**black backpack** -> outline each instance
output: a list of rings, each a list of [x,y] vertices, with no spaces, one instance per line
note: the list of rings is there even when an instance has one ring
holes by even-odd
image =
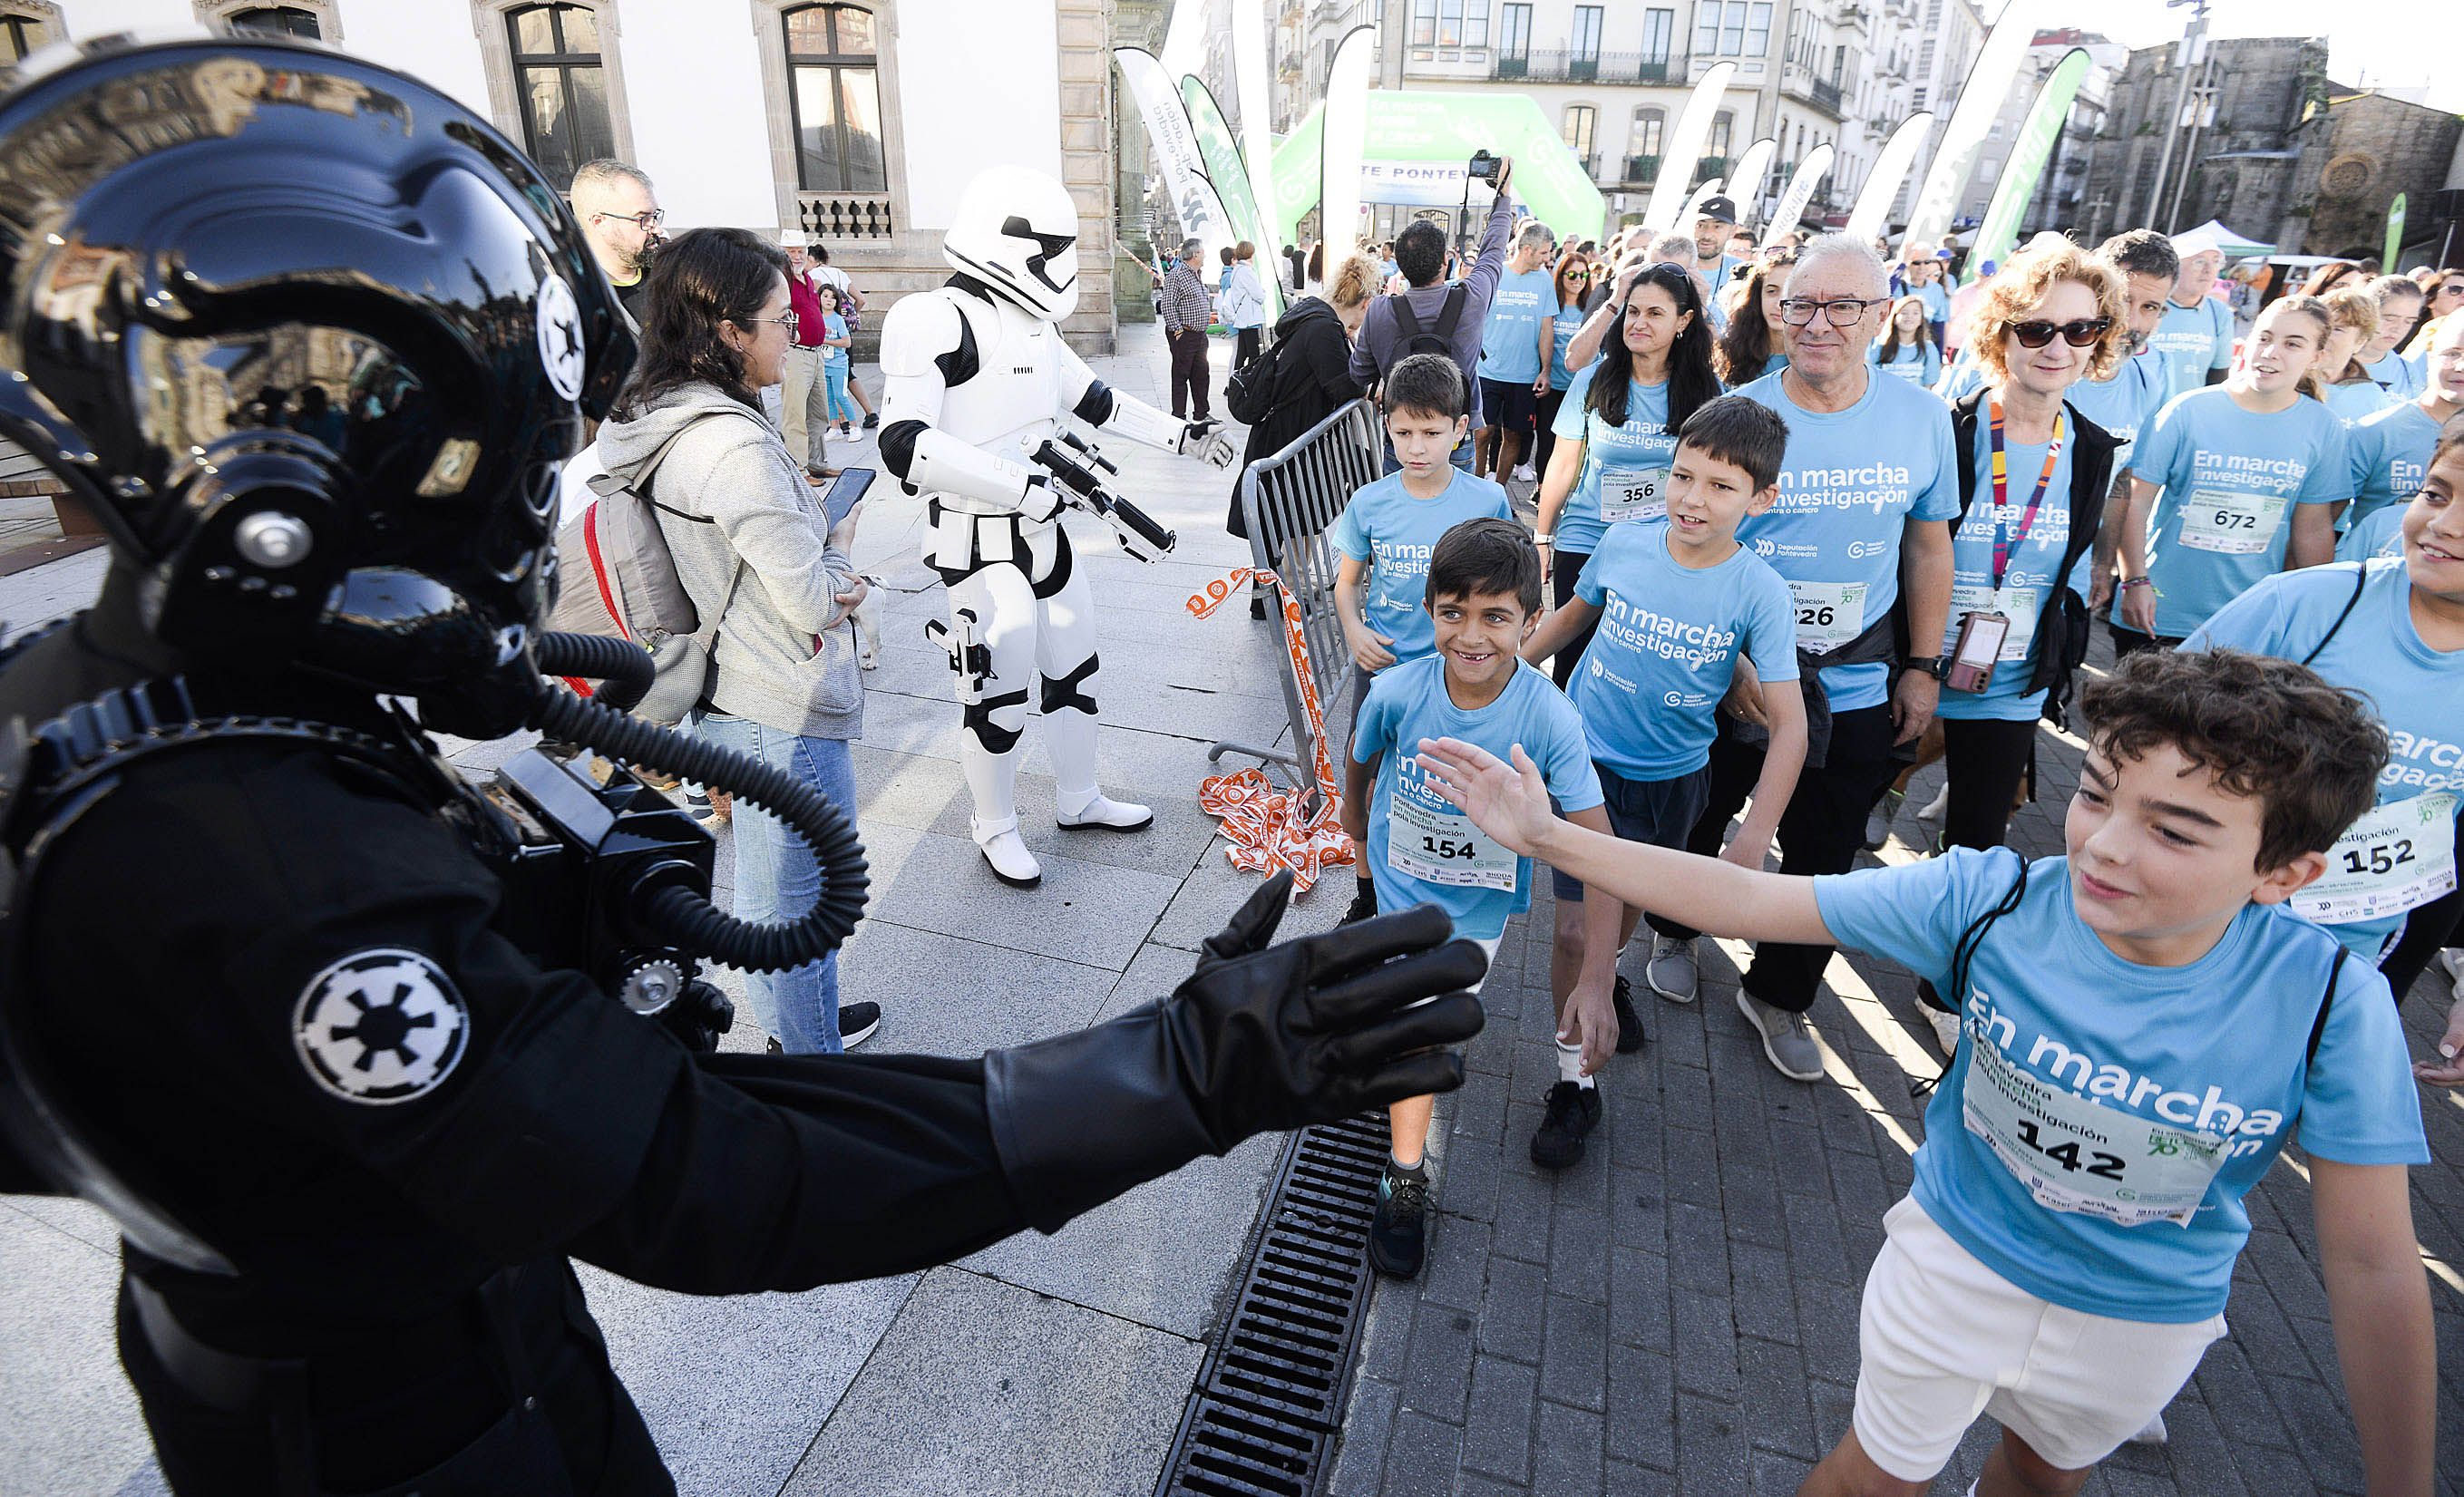
[[[1231,418],[1244,426],[1258,426],[1271,413],[1281,358],[1290,340],[1278,339],[1254,358],[1233,370],[1224,387],[1224,406]]]
[[[1399,334],[1393,357],[1397,360],[1417,354],[1432,353],[1454,359],[1451,339],[1462,318],[1467,299],[1467,289],[1460,282],[1449,288],[1433,329],[1422,330],[1408,300],[1408,293],[1392,295],[1387,299],[1394,313]]]

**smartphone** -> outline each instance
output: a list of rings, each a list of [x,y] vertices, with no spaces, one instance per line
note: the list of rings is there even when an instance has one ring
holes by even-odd
[[[844,471],[825,495],[827,527],[834,529],[843,521],[860,500],[875,476],[874,470],[855,468]]]
[[[1971,612],[1964,616],[1951,662],[1943,678],[1948,688],[1976,694],[1985,691],[1990,684],[2001,649],[2010,627],[2010,620],[2005,614]]]

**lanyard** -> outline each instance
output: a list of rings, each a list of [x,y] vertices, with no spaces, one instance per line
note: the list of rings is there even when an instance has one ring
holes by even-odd
[[[1998,399],[1990,405],[1991,451],[1991,471],[1995,510],[1995,534],[1993,553],[1992,586],[1998,592],[2007,572],[2011,550],[2025,541],[2046,493],[2064,442],[2063,416],[2057,412],[2044,465],[2015,534],[2005,529],[2003,517],[2008,505],[2007,465],[2004,441],[2005,418]]]

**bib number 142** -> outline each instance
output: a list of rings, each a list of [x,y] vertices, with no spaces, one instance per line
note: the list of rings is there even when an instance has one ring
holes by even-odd
[[[2067,1141],[2048,1146],[2044,1143],[2037,1124],[2034,1120],[2020,1119],[2015,1126],[2021,1142],[2059,1166],[2068,1174],[2084,1170],[2088,1175],[2118,1180],[2124,1178],[2125,1161],[2119,1156],[2100,1151],[2086,1151],[2084,1163],[2080,1147],[2077,1142]]]

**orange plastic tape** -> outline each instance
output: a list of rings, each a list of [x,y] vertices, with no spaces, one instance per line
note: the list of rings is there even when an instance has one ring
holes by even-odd
[[[1196,618],[1209,618],[1253,579],[1277,586],[1287,651],[1315,747],[1312,770],[1319,809],[1305,814],[1306,796],[1278,789],[1262,769],[1254,767],[1202,780],[1199,792],[1200,807],[1218,819],[1227,843],[1226,855],[1236,868],[1266,875],[1281,868],[1292,870],[1296,890],[1306,891],[1330,868],[1356,863],[1358,851],[1340,825],[1340,791],[1327,742],[1324,709],[1315,686],[1300,604],[1270,571],[1242,567],[1188,598],[1186,607]]]

